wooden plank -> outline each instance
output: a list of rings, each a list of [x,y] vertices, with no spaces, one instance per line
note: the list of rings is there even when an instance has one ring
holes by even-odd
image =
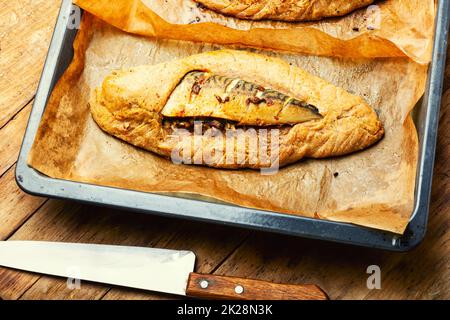
[[[100,208],[61,201],[50,200],[29,219],[10,239],[15,240],[39,240],[115,244],[182,249],[186,248],[195,251],[198,259],[197,266],[201,272],[208,272],[214,269],[247,235],[247,231],[231,229],[221,226],[207,225],[200,223],[186,222],[146,215],[141,215],[104,208]],[[46,276],[42,277],[27,273],[0,268],[0,278],[8,281],[0,281],[0,296],[5,299],[98,299],[110,291],[108,286],[87,283],[83,282],[80,290],[71,290],[67,288],[66,280]],[[109,293],[113,296],[119,292],[122,297],[134,297],[141,292],[130,291],[122,292],[118,289],[114,289]],[[162,297],[146,293],[144,298]]]
[[[24,193],[17,185],[15,181],[15,166],[12,166],[0,179],[0,239],[5,240],[17,229],[44,203],[46,199],[31,196]]]
[[[0,90],[0,128],[4,126],[13,116],[33,98],[42,69],[60,4],[59,0],[17,0],[15,1],[2,1],[0,5]]]
[[[449,235],[448,228],[450,211],[447,201],[445,210],[440,216],[440,220],[434,217],[427,238],[422,246],[417,250],[407,254],[387,253],[370,249],[358,248],[280,236],[270,236],[262,234],[257,234],[236,251],[215,273],[221,275],[231,275],[239,277],[247,277],[270,281],[294,284],[316,284],[323,288],[332,299],[450,299],[450,287],[448,281],[442,281],[450,278],[449,266]],[[382,290],[369,290],[366,283],[369,276],[366,272],[370,265],[380,266]],[[448,192],[444,197],[449,198]]]
[[[337,292],[342,292],[352,287],[352,291],[366,283],[359,280],[366,276],[365,270],[360,264],[370,265],[374,261],[379,261],[376,251],[359,248],[355,248],[312,240],[298,239],[292,237],[277,235],[270,235],[262,233],[256,233],[241,247],[217,270],[214,274],[250,278],[281,283],[298,284],[315,284],[322,288],[333,299],[337,297]],[[359,262],[358,266],[355,260]]]
[[[10,121],[0,131],[0,148],[1,152],[0,161],[0,221],[3,221],[0,225],[0,239],[5,239],[18,228],[31,215],[42,205],[45,199],[30,196],[21,191],[15,181],[15,167],[14,165],[17,160],[32,104],[32,101],[24,108]]]
[[[0,297],[4,299],[11,300],[17,299],[40,278],[38,277],[40,276],[29,273],[23,272],[17,272],[13,270],[4,268],[0,268],[0,285]],[[43,215],[50,215],[50,213],[54,216],[58,214],[62,209],[64,203],[59,201],[48,201],[39,211]],[[28,230],[25,223],[24,227],[15,233],[19,235],[23,234],[23,238],[15,238],[13,235],[12,239],[19,240],[36,240],[32,234],[27,235]],[[43,230],[39,229],[34,232],[38,234]],[[31,219],[36,216],[34,214]],[[36,239],[39,235],[35,235]]]
[[[2,176],[17,160],[20,150],[21,145],[26,128],[31,109],[32,103],[32,101],[24,108],[10,121],[0,130],[0,148],[1,152],[0,159],[0,176]]]

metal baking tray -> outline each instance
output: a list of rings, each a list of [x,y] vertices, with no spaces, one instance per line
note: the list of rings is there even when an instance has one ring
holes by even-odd
[[[71,0],[63,0],[59,15],[23,142],[16,169],[16,180],[21,189],[30,194],[48,197],[74,200],[96,205],[111,206],[145,213],[205,221],[297,236],[331,241],[394,251],[408,251],[419,244],[426,233],[438,124],[447,46],[447,36],[449,24],[450,0],[439,0],[433,58],[430,68],[426,93],[414,112],[414,119],[417,127],[420,143],[420,154],[416,182],[414,211],[406,231],[403,236],[355,225],[314,219],[203,201],[108,187],[55,179],[43,175],[28,166],[26,161],[48,99],[57,81],[71,62],[73,55],[72,45],[77,32],[66,27],[73,9]]]

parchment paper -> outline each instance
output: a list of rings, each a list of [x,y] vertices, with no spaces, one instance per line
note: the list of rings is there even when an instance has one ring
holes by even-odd
[[[173,39],[222,44],[240,44],[260,48],[265,48],[317,55],[349,57],[408,57],[419,63],[426,64],[431,60],[434,27],[435,7],[435,0],[392,0],[376,1],[374,5],[357,11],[341,18],[324,19],[319,22],[298,23],[265,21],[252,21],[242,20],[222,15],[207,9],[202,9],[192,0],[75,0],[76,4],[111,24],[125,31],[142,35]]]
[[[343,157],[321,160],[306,160],[284,168],[273,176],[262,176],[259,171],[247,170],[229,171],[196,166],[176,165],[170,161],[121,141],[101,131],[92,119],[88,107],[88,100],[91,90],[101,84],[105,76],[114,70],[144,64],[154,64],[222,47],[170,40],[155,40],[125,33],[89,15],[85,15],[75,43],[75,59],[57,85],[50,99],[29,157],[29,165],[50,177],[151,192],[173,192],[205,196],[243,206],[337,221],[343,221],[400,233],[404,231],[412,210],[418,146],[416,130],[409,113],[424,91],[427,68],[406,59],[366,59],[354,60],[296,55],[254,50],[261,53],[282,58],[312,73],[365,98],[377,111],[386,129],[386,136],[382,141],[368,150]]]

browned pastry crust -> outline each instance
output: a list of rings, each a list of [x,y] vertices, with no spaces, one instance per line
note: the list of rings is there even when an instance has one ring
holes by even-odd
[[[108,133],[134,145],[166,157],[172,157],[174,150],[188,150],[193,163],[206,165],[219,168],[260,168],[270,166],[276,160],[272,159],[269,165],[257,156],[255,161],[251,161],[255,156],[249,145],[235,145],[233,150],[229,149],[223,155],[207,162],[202,160],[201,154],[221,154],[217,150],[224,146],[223,142],[207,135],[201,135],[199,142],[193,133],[188,133],[183,142],[173,138],[172,132],[163,125],[166,118],[161,114],[174,91],[183,79],[189,72],[200,70],[228,77],[240,79],[273,89],[317,107],[320,118],[287,126],[269,127],[269,131],[276,128],[279,133],[279,146],[276,162],[281,166],[297,161],[305,157],[318,158],[342,155],[367,148],[383,136],[384,130],[376,114],[363,99],[310,74],[279,59],[244,51],[222,50],[195,55],[179,60],[151,66],[143,66],[111,73],[94,93],[90,101],[91,111],[94,119],[101,128]],[[234,161],[230,163],[230,153],[236,153],[239,146],[245,150],[245,162]],[[186,143],[194,148],[185,149]],[[269,142],[269,153],[272,157],[271,148]]]
[[[269,20],[292,21],[300,21],[317,20],[328,17],[342,16],[355,10],[369,5],[375,0],[195,0],[195,1],[212,10],[223,14],[232,16],[243,19],[256,20],[268,19]]]

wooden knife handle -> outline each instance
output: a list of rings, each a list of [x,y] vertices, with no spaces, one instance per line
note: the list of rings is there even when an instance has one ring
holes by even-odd
[[[316,285],[299,285],[277,284],[271,282],[232,277],[191,273],[189,277],[187,289],[187,296],[199,298],[212,299],[235,300],[328,300],[326,293]]]

